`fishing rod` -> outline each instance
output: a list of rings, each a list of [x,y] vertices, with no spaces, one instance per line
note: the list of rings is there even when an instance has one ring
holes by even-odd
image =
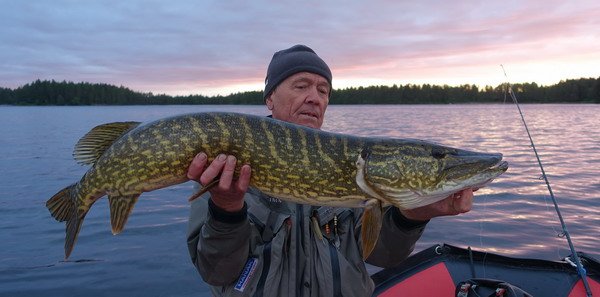
[[[584,286],[588,297],[592,297],[592,292],[586,277],[586,271],[581,262],[576,252],[565,222],[563,218],[557,202],[544,169],[526,122],[515,94],[510,83],[503,65],[500,64],[507,82],[508,93],[517,107],[521,118],[537,160],[544,180],[546,184],[556,212],[560,221],[562,227],[563,233],[567,240],[577,269],[578,274],[582,280]]]

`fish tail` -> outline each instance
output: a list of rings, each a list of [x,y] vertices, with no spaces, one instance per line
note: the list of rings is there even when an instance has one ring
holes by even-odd
[[[63,189],[56,194],[52,197],[46,202],[46,206],[50,212],[53,218],[60,222],[69,220],[73,215],[77,207],[74,197],[75,188],[77,184],[75,183]]]
[[[67,260],[71,253],[73,249],[86,214],[87,214],[87,211],[80,214],[74,213],[71,219],[67,220],[66,225],[66,233],[64,251],[65,249],[65,260]]]
[[[77,182],[61,190],[47,201],[46,205],[52,216],[54,218],[58,221],[66,221],[65,255],[65,260],[67,259],[72,251],[85,216],[87,211],[78,210],[77,199],[77,188],[76,190]]]

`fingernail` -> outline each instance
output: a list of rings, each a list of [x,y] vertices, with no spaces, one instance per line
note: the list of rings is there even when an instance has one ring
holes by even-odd
[[[217,158],[219,161],[224,161],[226,159],[226,155],[224,154],[219,154]]]
[[[231,165],[236,163],[236,158],[233,156],[228,156],[227,161],[227,163]]]
[[[204,153],[198,153],[196,156],[197,159],[201,161],[204,161],[207,157],[208,156]]]

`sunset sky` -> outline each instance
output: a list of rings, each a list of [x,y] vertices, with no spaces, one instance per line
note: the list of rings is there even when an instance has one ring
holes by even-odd
[[[545,85],[572,78],[600,77],[600,1],[464,1],[220,1],[86,1],[0,0],[0,86],[14,88],[38,79],[46,80],[103,83],[125,86],[137,91],[181,95],[195,94],[212,95],[254,90],[262,90],[267,66],[274,52],[300,43],[311,47],[332,67],[334,87],[404,84],[471,84],[495,86],[505,81],[500,64],[504,64],[511,82],[534,82]]]

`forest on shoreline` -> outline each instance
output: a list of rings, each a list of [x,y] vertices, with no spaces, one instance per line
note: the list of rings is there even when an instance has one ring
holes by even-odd
[[[195,95],[181,96],[136,92],[126,87],[107,84],[82,82],[77,83],[64,81],[60,82],[52,80],[37,80],[14,89],[0,87],[0,105],[185,105],[208,104],[238,104],[251,105],[264,103],[262,91],[251,91],[231,94],[226,96],[211,96]],[[357,87],[342,89],[333,89],[329,104],[444,104],[467,103],[499,103],[510,99],[507,94],[507,84],[502,84],[495,87],[490,86],[480,87],[468,84],[457,86],[422,84],[424,85],[408,84],[404,85]],[[520,103],[600,103],[600,77],[563,80],[551,86],[544,86],[533,83],[519,83],[511,85]]]

